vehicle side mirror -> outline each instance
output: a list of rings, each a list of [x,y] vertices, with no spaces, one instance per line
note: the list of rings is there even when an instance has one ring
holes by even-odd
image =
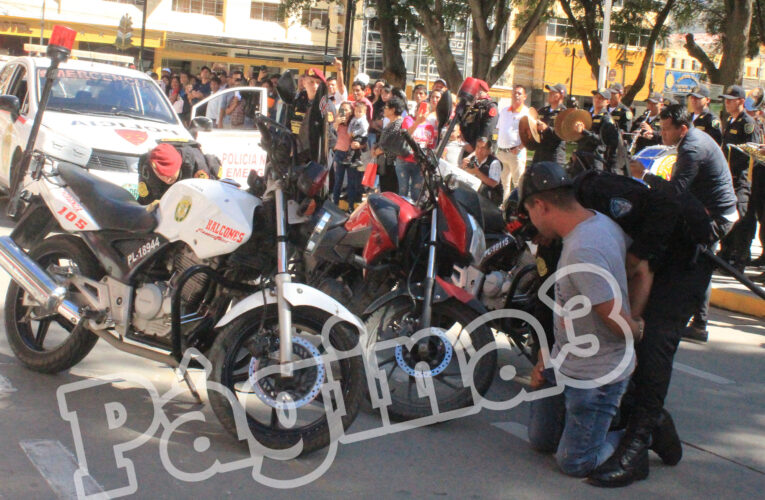
[[[447,91],[443,93],[436,107],[436,114],[438,122],[438,127],[444,127],[448,123],[452,110],[453,105],[451,93]]]
[[[18,119],[20,112],[20,102],[17,96],[10,95],[0,95],[0,110],[10,112],[11,121],[14,122]]]
[[[191,121],[190,128],[197,130],[201,130],[207,132],[213,130],[213,121],[209,118],[205,116],[198,116]]]
[[[276,86],[278,95],[283,102],[290,105],[294,103],[295,97],[297,91],[296,86],[290,71],[285,71],[279,79]]]

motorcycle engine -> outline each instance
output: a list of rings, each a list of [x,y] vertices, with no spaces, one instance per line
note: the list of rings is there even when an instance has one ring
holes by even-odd
[[[187,268],[203,263],[188,247],[176,252],[168,263],[172,278],[168,281],[158,281],[143,284],[136,289],[134,304],[133,326],[139,332],[145,335],[159,337],[163,341],[169,341],[171,330],[171,298],[178,279]],[[189,314],[196,311],[205,294],[210,278],[206,275],[199,273],[186,282],[181,293],[182,314]]]
[[[502,309],[505,305],[507,296],[509,292],[512,280],[512,276],[508,273],[499,271],[495,271],[486,275],[483,285],[482,294],[484,305],[490,310]]]

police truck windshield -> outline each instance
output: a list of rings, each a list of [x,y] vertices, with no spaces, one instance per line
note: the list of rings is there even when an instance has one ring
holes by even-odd
[[[82,70],[58,69],[58,80],[52,89],[48,105],[48,110],[72,113],[110,115],[174,124],[178,123],[176,117],[157,85],[148,80],[123,75]],[[38,72],[38,89],[42,89],[45,83],[46,69],[40,68]]]

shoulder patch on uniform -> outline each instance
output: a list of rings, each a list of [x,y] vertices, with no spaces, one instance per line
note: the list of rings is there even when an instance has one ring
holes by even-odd
[[[149,193],[147,186],[145,182],[141,181],[138,185],[138,193],[141,198],[146,197]]]
[[[625,116],[627,120],[631,120],[633,119],[633,115],[631,111],[628,110],[625,114]]]
[[[329,123],[333,123],[334,121],[334,116],[332,112],[330,111],[328,111],[327,114],[327,122]]]
[[[753,122],[746,122],[744,126],[744,132],[747,134],[752,134],[754,131],[755,127],[755,123]]]
[[[713,128],[715,128],[720,129],[721,125],[721,123],[719,119],[715,118],[716,119],[713,119],[711,124]]]
[[[610,202],[610,210],[612,217],[617,219],[622,217],[628,214],[632,209],[632,204],[628,200],[621,198],[613,198]]]
[[[491,117],[493,117],[497,115],[497,109],[494,107],[490,107],[488,111],[488,115]]]

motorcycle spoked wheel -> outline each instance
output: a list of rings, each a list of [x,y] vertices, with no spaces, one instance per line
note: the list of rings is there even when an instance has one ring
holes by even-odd
[[[29,369],[43,373],[57,373],[78,364],[92,349],[99,338],[87,329],[74,330],[74,325],[59,315],[43,313],[40,306],[34,306],[24,290],[12,281],[8,288],[5,304],[5,323],[8,342],[17,358]],[[70,268],[82,275],[96,280],[102,273],[98,264],[85,244],[79,238],[69,235],[56,235],[43,240],[32,248],[29,252],[30,257],[34,260],[54,278]],[[70,287],[69,299],[77,303],[77,292],[74,287]]]
[[[409,297],[398,297],[373,312],[366,321],[369,338],[370,355],[375,354],[378,369],[385,371],[392,404],[387,408],[390,415],[399,420],[409,420],[432,415],[431,401],[427,396],[419,397],[417,386],[417,378],[428,378],[436,397],[438,409],[441,413],[465,407],[472,403],[472,388],[463,382],[463,372],[456,350],[461,350],[468,362],[471,358],[470,352],[476,352],[494,340],[491,330],[484,324],[469,333],[464,327],[478,317],[478,313],[456,301],[449,301],[433,304],[431,327],[432,334],[419,340],[411,350],[403,346],[375,349],[373,343],[416,334],[416,322],[419,316],[421,304],[415,305]],[[479,360],[472,374],[473,387],[482,397],[488,390],[493,380],[497,363],[496,350],[492,350]]]
[[[275,307],[269,306],[264,320],[262,309],[246,313],[235,320],[218,335],[210,352],[210,359],[213,366],[211,380],[220,383],[232,392],[241,407],[235,410],[224,395],[217,391],[208,392],[211,406],[223,427],[237,439],[243,439],[238,435],[234,411],[244,411],[250,431],[259,443],[272,450],[280,450],[292,447],[302,440],[303,446],[301,455],[327,446],[330,441],[330,426],[321,389],[328,380],[327,372],[331,370],[333,380],[340,384],[345,414],[342,418],[343,432],[354,421],[363,395],[364,372],[362,358],[358,356],[316,364],[295,370],[292,379],[284,379],[278,375],[259,376],[256,372],[268,366],[278,365],[279,354],[278,333],[278,315]],[[322,328],[330,316],[322,310],[300,307],[292,310],[294,361],[314,358],[325,352],[321,342]],[[358,342],[358,335],[347,325],[339,324],[332,327],[329,336],[332,346],[339,351],[351,350]],[[327,403],[337,409],[338,403],[333,392],[333,400]],[[262,320],[264,334],[259,334]]]

